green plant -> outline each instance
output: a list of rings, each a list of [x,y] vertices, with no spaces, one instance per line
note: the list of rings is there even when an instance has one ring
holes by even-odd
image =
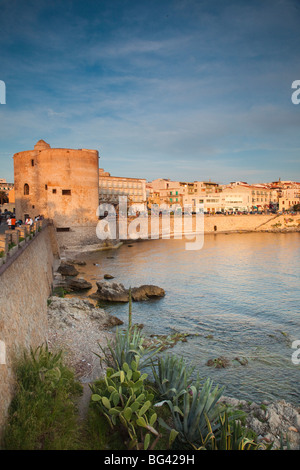
[[[183,390],[187,390],[188,386],[192,383],[190,376],[194,370],[192,367],[188,367],[183,358],[180,358],[175,355],[167,355],[158,357],[156,365],[152,361],[152,370],[155,382],[159,392],[162,398],[171,399],[182,392]]]
[[[55,287],[53,290],[53,294],[51,295],[56,296],[63,298],[66,296],[64,295],[68,292],[62,287]]]
[[[0,252],[0,258],[4,257],[5,253],[3,250],[1,251]]]
[[[202,437],[202,443],[200,447],[193,445],[194,450],[202,450],[204,449],[213,450],[271,450],[273,443],[266,445],[262,443],[260,444],[250,437],[250,432],[244,428],[242,428],[240,421],[234,419],[230,419],[226,412],[219,415],[218,421],[216,425],[216,429],[214,433],[211,424],[207,418],[207,424],[208,432],[204,439]]]
[[[10,250],[16,246],[17,245],[13,242],[12,242],[8,244],[8,250]]]
[[[160,350],[161,346],[152,346],[144,347],[145,339],[137,325],[132,326],[134,327],[129,327],[125,330],[116,329],[115,339],[114,342],[108,341],[107,344],[107,348],[103,348],[99,342],[99,346],[104,356],[104,358],[95,353],[100,359],[105,361],[108,366],[116,370],[121,369],[124,363],[130,364],[137,356],[139,359],[139,367],[141,371],[150,364],[152,359]]]
[[[91,387],[93,393],[91,399],[105,416],[112,427],[120,425],[126,430],[130,439],[128,446],[129,448],[142,449],[154,448],[160,436],[158,432],[154,427],[157,420],[157,415],[153,409],[152,403],[154,396],[146,390],[144,382],[148,374],[143,374],[138,370],[139,364],[139,357],[137,356],[131,362],[130,366],[124,361],[122,368],[116,371],[111,368],[107,368],[105,379],[105,387],[100,387],[95,384]],[[151,440],[154,435],[154,440],[150,446]]]
[[[178,437],[180,441],[191,446],[202,442],[204,436],[208,434],[207,418],[210,422],[214,422],[219,412],[218,406],[216,405],[223,392],[224,388],[220,388],[217,386],[212,390],[213,382],[208,378],[202,387],[200,382],[189,387],[187,391],[183,391],[172,400],[164,400],[169,406],[173,420],[173,427],[178,433]],[[165,423],[161,421],[161,425],[168,427]]]
[[[75,399],[82,391],[80,384],[75,381],[73,372],[62,363],[62,352],[54,353],[49,351],[47,345],[43,345],[34,350],[25,351],[22,358],[15,363],[16,388],[15,395],[10,406],[9,412],[8,423],[4,431],[4,436],[3,440],[5,449],[22,450],[58,450],[75,448],[78,444],[79,433],[75,403]]]

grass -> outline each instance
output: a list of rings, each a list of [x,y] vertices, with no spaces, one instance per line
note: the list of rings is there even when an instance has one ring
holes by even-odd
[[[121,426],[112,429],[104,415],[100,414],[94,403],[90,402],[87,416],[84,421],[80,421],[76,402],[82,391],[82,387],[76,380],[72,371],[64,365],[62,352],[56,353],[49,352],[47,346],[43,345],[34,350],[23,353],[22,357],[15,361],[16,388],[14,397],[10,405],[8,421],[4,433],[1,450],[126,450],[126,434]],[[168,444],[168,433],[161,427],[162,437],[155,449],[166,449]],[[167,407],[162,407],[157,410],[158,414],[166,420],[168,412]],[[146,385],[153,391],[153,386],[150,382]],[[98,384],[104,384],[104,380],[98,380]]]
[[[33,351],[25,352],[22,358],[16,362],[15,369],[17,382],[15,395],[10,405],[8,423],[4,431],[3,448],[7,450],[62,450],[78,448],[80,433],[75,402],[82,389],[80,384],[76,382],[73,372],[63,365],[61,352],[57,354],[49,352],[47,346],[42,346]]]

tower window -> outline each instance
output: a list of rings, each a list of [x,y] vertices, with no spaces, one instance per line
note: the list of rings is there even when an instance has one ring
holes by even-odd
[[[56,194],[56,189],[52,189],[52,193],[55,194]]]
[[[62,190],[62,195],[71,195],[71,190],[67,189],[69,190]]]
[[[48,188],[47,184],[45,184],[45,190],[49,189]]]
[[[29,195],[29,186],[26,182],[26,184],[24,184],[24,195]]]
[[[34,166],[34,159],[32,159],[31,162],[31,166]]]

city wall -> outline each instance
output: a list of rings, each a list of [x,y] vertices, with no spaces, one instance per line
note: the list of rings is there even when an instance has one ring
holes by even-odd
[[[277,216],[273,214],[260,214],[256,215],[252,215],[225,215],[204,216],[204,224],[203,229],[201,224],[195,215],[191,218],[187,216],[181,218],[170,216],[169,220],[167,216],[159,217],[159,225],[151,220],[150,216],[148,220],[148,237],[141,236],[141,238],[154,238],[152,234],[156,234],[156,238],[171,238],[174,236],[181,239],[180,235],[196,233],[201,233],[202,229],[206,233],[246,232],[251,232],[264,229],[264,227],[272,228],[272,224],[275,224]],[[128,230],[130,228],[131,223],[135,223],[133,217],[128,224]],[[144,225],[144,233],[146,233]]]
[[[53,265],[57,251],[55,244],[55,237],[52,232],[54,228],[50,225],[45,225],[41,231],[12,254],[10,258],[0,268],[0,394],[0,436],[7,416],[8,408],[14,393],[14,384],[13,363],[15,358],[24,348],[37,347],[47,340],[48,329],[47,314],[47,299],[51,291],[53,276]]]

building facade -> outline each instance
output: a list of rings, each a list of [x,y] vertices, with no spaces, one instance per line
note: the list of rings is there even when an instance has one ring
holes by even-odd
[[[123,177],[111,176],[109,172],[105,172],[101,167],[99,170],[99,200],[100,204],[107,203],[116,206],[119,204],[119,196],[127,196],[127,205],[132,207],[135,210],[143,210],[147,202],[146,189],[146,179]]]

